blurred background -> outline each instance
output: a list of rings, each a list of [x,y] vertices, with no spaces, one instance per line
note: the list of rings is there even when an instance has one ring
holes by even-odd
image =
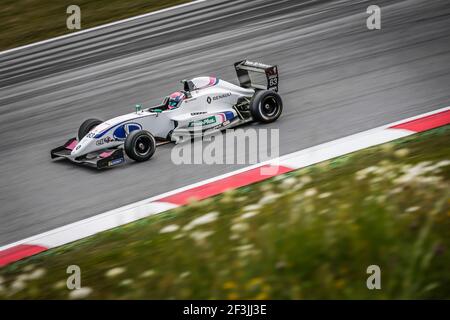
[[[106,119],[133,111],[136,103],[146,107],[159,103],[163,96],[180,88],[179,80],[209,74],[237,83],[233,63],[246,58],[279,66],[281,95],[285,105],[282,117],[264,129],[280,129],[279,147],[281,155],[450,105],[450,6],[448,1],[403,0],[395,1],[334,1],[208,0],[188,6],[29,47],[0,53],[0,246],[134,202],[237,169],[243,165],[197,165],[177,166],[170,161],[171,145],[161,147],[149,163],[143,165],[128,163],[113,170],[100,172],[50,160],[49,150],[72,137],[85,118]],[[117,267],[124,276],[126,270],[137,268],[126,279],[147,271],[149,278],[166,265],[181,266],[167,269],[168,275],[143,283],[138,291],[97,289],[98,297],[108,297],[110,291],[117,297],[142,297],[149,285],[161,287],[152,297],[298,298],[313,297],[367,297],[365,282],[354,282],[351,291],[340,290],[359,271],[346,264],[370,247],[375,256],[365,255],[357,267],[387,255],[394,258],[385,260],[396,272],[408,266],[408,278],[395,277],[390,291],[383,292],[379,297],[448,297],[448,275],[429,270],[448,270],[448,236],[439,227],[438,238],[428,238],[411,261],[401,253],[414,251],[414,240],[422,233],[429,235],[433,227],[423,222],[427,213],[435,212],[445,227],[448,223],[448,170],[436,172],[442,184],[431,184],[430,195],[421,194],[428,205],[439,204],[438,208],[422,211],[416,218],[405,215],[398,226],[390,219],[372,234],[370,226],[376,226],[379,220],[371,220],[365,213],[381,218],[392,213],[401,213],[420,204],[405,202],[425,188],[419,183],[413,191],[405,186],[406,198],[398,198],[398,207],[389,207],[381,184],[373,191],[367,181],[360,187],[368,193],[347,189],[350,199],[338,194],[334,203],[318,199],[307,208],[292,194],[286,195],[294,204],[286,216],[304,222],[303,215],[337,207],[345,217],[339,222],[350,229],[324,243],[314,238],[321,236],[333,210],[311,222],[310,238],[286,231],[282,205],[261,209],[264,214],[249,230],[267,230],[223,246],[228,249],[253,244],[242,249],[251,258],[253,249],[268,254],[251,260],[255,268],[248,268],[234,255],[222,253],[218,248],[232,235],[214,228],[216,247],[200,247],[191,252],[177,243],[166,244],[173,237],[158,233],[166,224],[151,219],[152,228],[140,230],[150,238],[127,251],[118,252],[105,245],[110,242],[121,248],[128,236],[105,235],[107,240],[57,250],[51,263],[39,259],[26,271],[27,264],[0,271],[9,289],[23,272],[28,278],[36,269],[55,274],[69,259],[64,254],[73,250],[84,253],[84,268],[99,267],[87,276],[94,279]],[[71,32],[66,27],[66,7],[73,4],[81,6],[81,30],[183,2],[179,1],[3,1],[0,5],[0,51]],[[433,165],[448,158],[448,131],[439,133],[441,143],[432,149],[440,152],[425,160],[419,153],[429,142],[413,147],[407,155],[391,158],[395,145],[383,151],[387,154],[369,156],[357,166],[352,165],[334,181],[336,188],[351,187],[355,173],[370,165],[387,167],[393,178],[402,174],[401,165],[414,165],[422,161],[431,161]],[[183,221],[172,221],[180,228],[202,214],[220,212],[214,221],[223,221],[229,233],[235,215],[246,214],[238,210],[260,197],[256,188],[243,200],[222,210],[206,202],[203,212],[189,207]],[[183,291],[172,283],[206,272],[212,276],[203,289]],[[308,191],[313,198],[332,190],[326,185],[311,185],[297,177],[286,184],[301,185],[301,195]],[[381,30],[367,30],[367,7],[373,3],[381,7]],[[348,221],[355,212],[363,216],[354,238],[345,236],[352,230]],[[273,238],[279,231],[278,226],[298,242],[278,252],[286,239]],[[48,297],[59,296],[58,279],[54,278],[48,284]],[[260,292],[244,289],[229,295],[239,281],[260,288]],[[29,291],[10,291],[18,297],[42,295],[31,286]],[[188,270],[195,252],[209,252],[197,260],[198,270]],[[410,281],[419,272],[431,275],[416,287]],[[306,262],[296,256],[297,245],[301,245],[312,261]],[[317,287],[323,278],[325,290],[308,295],[308,288]],[[433,260],[428,252],[447,252],[442,260]],[[368,207],[361,208],[354,200],[361,201],[370,196]],[[377,162],[385,156],[399,166]],[[339,275],[330,271],[335,262],[341,267]],[[135,261],[145,261],[149,270],[139,268]],[[332,275],[328,280],[322,277],[324,273],[312,274],[315,269]],[[278,277],[280,270],[290,270],[282,281]],[[222,274],[215,272],[223,266],[233,266]],[[262,236],[273,241],[259,242],[252,238]],[[382,251],[376,244],[390,238]],[[283,292],[282,285],[292,284],[292,291]],[[261,191],[284,190],[272,185]],[[333,165],[329,164],[324,174],[332,174]],[[190,255],[171,255],[177,249]],[[218,288],[213,295],[207,289],[213,285]],[[276,223],[264,229],[272,219],[276,215]],[[303,291],[299,285],[312,279]],[[170,219],[175,214],[170,213],[159,219]],[[146,252],[143,247],[159,243]],[[366,277],[363,268],[357,279]],[[151,258],[161,252],[161,260]],[[403,237],[407,229],[414,233]],[[194,277],[190,285],[201,281]],[[305,262],[309,269],[300,271]],[[43,285],[43,277],[35,285]]]

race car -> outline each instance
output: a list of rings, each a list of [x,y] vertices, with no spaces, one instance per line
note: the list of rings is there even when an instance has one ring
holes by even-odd
[[[278,119],[282,112],[283,106],[282,100],[278,92],[278,66],[245,60],[234,63],[235,70],[239,81],[239,86],[214,77],[199,77],[188,80],[182,80],[183,89],[164,98],[163,102],[159,105],[147,108],[136,105],[135,111],[106,121],[95,119],[86,119],[79,128],[77,137],[71,138],[63,145],[51,150],[51,158],[66,158],[73,162],[90,166],[100,169],[116,166],[125,162],[125,154],[132,160],[140,162],[148,160],[153,156],[157,146],[172,142],[179,143],[185,136],[192,137],[207,135],[253,121],[264,123],[269,123]]]

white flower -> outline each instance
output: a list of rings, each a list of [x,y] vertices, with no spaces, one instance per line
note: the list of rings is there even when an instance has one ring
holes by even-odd
[[[128,286],[132,284],[133,284],[134,281],[131,279],[125,279],[121,281],[119,285],[122,286]]]
[[[429,165],[428,167],[428,171],[430,172],[439,171],[440,167],[444,167],[450,165],[450,160],[443,160],[438,162],[433,165]]]
[[[69,294],[69,299],[83,299],[90,295],[92,293],[92,289],[88,287],[81,287],[83,288],[72,290]]]
[[[253,244],[246,244],[248,245],[243,245],[233,248],[237,251],[245,251],[252,250],[254,248]]]
[[[223,193],[223,196],[219,201],[223,203],[227,203],[234,202],[234,201],[236,197],[235,195],[236,191],[233,189],[229,189]]]
[[[117,268],[113,268],[107,271],[105,275],[110,278],[115,277],[125,272],[125,268],[119,267],[115,267]]]
[[[368,174],[375,172],[378,170],[378,167],[374,166],[369,166],[369,167],[362,169],[356,172],[356,179],[358,180],[362,180],[366,178]]]
[[[312,182],[312,178],[308,176],[303,176],[301,177],[300,178],[300,183],[303,184],[307,184],[311,182]]]
[[[314,188],[310,188],[306,190],[304,194],[305,197],[311,197],[317,194],[317,190]]]
[[[297,183],[297,179],[293,177],[289,177],[289,178],[284,179],[281,183],[282,186],[287,189],[292,187],[293,186]]]
[[[18,281],[27,281],[28,279],[28,275],[27,273],[24,273],[19,275],[16,277],[17,282]]]
[[[402,158],[408,156],[410,152],[408,149],[404,148],[402,149],[396,150],[394,153],[395,156],[399,158]]]
[[[152,269],[148,269],[150,270],[147,270],[140,275],[140,277],[145,278],[151,277],[151,276],[155,275],[155,271]]]
[[[265,205],[263,204],[268,204],[273,202],[281,196],[280,194],[268,194],[266,195],[260,199],[259,203]]]
[[[390,193],[393,194],[397,194],[402,192],[403,191],[403,187],[399,186],[401,187],[397,187],[391,190]]]
[[[46,273],[45,269],[41,268],[39,268],[28,274],[26,273],[21,274],[16,277],[16,280],[20,282],[38,279],[45,275]],[[29,267],[28,270],[31,270]],[[24,269],[25,271],[25,268]]]
[[[447,160],[442,160],[435,164],[436,167],[440,167],[449,166],[450,164],[450,160],[445,159]]]
[[[24,281],[19,280],[15,280],[11,285],[11,289],[14,291],[19,291],[25,288],[25,286],[26,286]]]
[[[244,232],[248,230],[249,228],[248,224],[244,223],[236,223],[231,226],[231,231],[236,232]]]
[[[239,257],[243,258],[251,255],[255,255],[259,253],[259,251],[255,249],[254,248],[253,244],[248,244],[246,245],[242,245],[234,248],[237,252]]]
[[[403,166],[403,170],[404,174],[397,178],[394,182],[403,184],[410,183],[415,181],[421,183],[434,183],[439,181],[441,177],[423,177],[425,174],[434,170],[436,166],[430,166],[430,161],[425,161],[417,164],[413,166]]]
[[[247,212],[243,214],[240,218],[243,219],[247,219],[255,216],[259,213],[255,211],[249,211],[251,212]]]
[[[392,152],[394,146],[392,145],[394,144],[386,143],[381,145],[381,149],[386,152],[390,152],[388,153]]]
[[[197,242],[201,242],[214,233],[215,232],[209,231],[195,231],[190,234],[190,237]]]
[[[321,193],[318,197],[320,199],[322,199],[330,197],[332,193],[330,192],[323,192],[325,193]]]
[[[255,211],[259,210],[262,206],[259,204],[251,204],[253,205],[248,205],[243,208],[244,213],[246,211]]]
[[[177,240],[182,238],[182,236],[183,238],[185,234],[183,233],[179,233],[177,234],[173,237],[172,238],[173,240]]]
[[[383,177],[374,177],[376,178],[372,178],[371,181],[370,179],[371,183],[376,184],[381,183],[383,181]]]
[[[174,224],[170,224],[172,225],[168,225],[162,228],[159,232],[160,233],[169,233],[177,231],[179,228],[179,226]]]
[[[28,280],[33,280],[38,279],[45,275],[46,274],[46,270],[41,268],[35,270],[27,276]]]
[[[189,223],[182,229],[186,230],[190,230],[197,226],[205,224],[210,223],[216,220],[219,214],[218,212],[211,212],[209,213],[204,215],[197,218],[193,220]]]

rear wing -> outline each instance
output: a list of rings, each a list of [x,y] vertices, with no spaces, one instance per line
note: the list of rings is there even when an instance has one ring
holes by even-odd
[[[275,91],[276,93],[278,90],[278,67],[257,62],[247,61],[249,60],[238,61],[234,64],[237,76],[240,83],[241,87]],[[263,79],[265,75],[265,85],[256,83],[256,78]]]

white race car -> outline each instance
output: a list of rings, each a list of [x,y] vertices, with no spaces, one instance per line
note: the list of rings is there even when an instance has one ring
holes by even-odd
[[[171,142],[179,142],[181,137],[211,134],[218,131],[234,127],[252,121],[267,123],[277,120],[282,112],[282,100],[278,93],[278,67],[245,60],[234,63],[240,86],[212,77],[200,77],[182,81],[183,89],[166,97],[161,105],[143,109],[138,104],[134,112],[105,121],[94,119],[89,119],[83,122],[78,131],[78,136],[67,141],[64,145],[51,150],[51,158],[66,158],[76,163],[84,164],[101,169],[118,165],[125,162],[124,152],[130,158],[136,161],[145,161],[151,158],[157,146],[163,144]],[[266,84],[257,84],[258,80]]]

